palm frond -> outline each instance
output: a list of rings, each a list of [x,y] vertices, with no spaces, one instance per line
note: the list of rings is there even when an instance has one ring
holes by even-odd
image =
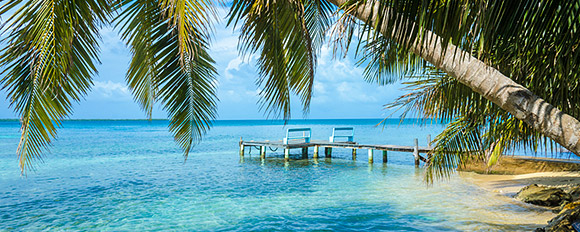
[[[411,76],[406,77],[411,80],[403,83],[407,87],[404,89],[410,93],[401,96],[391,103],[385,105],[385,109],[404,109],[400,118],[404,118],[411,114],[411,117],[436,119],[443,123],[451,121],[457,117],[468,113],[474,116],[479,116],[483,117],[493,105],[478,94],[444,73],[430,66],[426,66],[424,71]]]
[[[217,15],[213,1],[209,0],[159,0],[159,6],[163,11],[164,17],[169,20],[170,25],[178,37],[179,52],[182,62],[185,62],[188,54],[196,56],[197,50],[200,46],[199,41],[208,41],[212,30],[212,23],[217,19]]]
[[[422,66],[414,66],[421,63],[413,62],[413,51],[409,50],[409,44],[417,44],[432,38],[425,38],[425,31],[432,31],[443,41],[441,51],[446,51],[447,44],[455,44],[457,48],[470,53],[523,85],[528,86],[526,82],[533,79],[530,75],[541,77],[548,76],[553,77],[564,76],[558,84],[565,85],[576,85],[578,79],[579,59],[577,52],[580,35],[580,5],[576,0],[563,2],[553,1],[548,2],[540,0],[522,2],[490,1],[434,1],[402,0],[400,1],[348,1],[340,7],[344,11],[337,27],[352,34],[356,28],[363,28],[359,32],[358,48],[363,50],[360,64],[368,64],[365,73],[366,79],[383,84],[391,82],[394,74],[408,75],[407,70]],[[378,8],[366,17],[376,24],[362,24],[351,18],[358,8]],[[353,35],[341,34],[336,41],[342,44],[350,44],[353,40]],[[565,106],[562,110],[573,115],[577,114],[578,107]],[[392,33],[386,35],[380,34],[375,28],[383,28]],[[554,97],[559,99],[568,95],[559,91]],[[539,95],[550,103],[551,96]]]
[[[310,103],[316,63],[316,55],[325,37],[325,33],[330,24],[330,18],[329,14],[332,7],[326,0],[315,0],[297,1],[287,0],[281,1],[253,0],[235,0],[230,10],[228,24],[240,28],[240,38],[239,49],[242,54],[259,53],[259,57],[257,62],[259,69],[259,78],[257,83],[261,88],[261,109],[266,111],[268,115],[274,114],[276,116],[282,114],[284,119],[290,119],[290,101],[292,92],[298,94],[306,114]]]
[[[169,130],[173,133],[175,140],[183,150],[186,159],[191,148],[197,143],[210,127],[216,115],[216,85],[214,62],[207,52],[208,46],[208,37],[207,30],[209,26],[203,21],[189,19],[184,21],[175,17],[190,17],[204,12],[181,12],[185,6],[186,11],[199,9],[192,9],[185,3],[174,2],[170,3],[153,1],[123,1],[120,6],[123,11],[116,20],[118,25],[121,29],[122,38],[128,43],[133,55],[127,77],[128,84],[137,100],[150,117],[154,102],[159,101],[168,113],[170,118]],[[179,25],[187,22],[187,26]],[[214,9],[205,9],[211,11]]]
[[[9,18],[3,29],[7,36],[3,41],[7,46],[0,51],[0,66],[4,67],[0,84],[3,90],[7,90],[10,105],[21,117],[21,137],[17,152],[22,173],[34,168],[33,161],[41,159],[43,152],[52,139],[56,137],[56,129],[60,124],[60,120],[68,116],[72,111],[72,103],[81,99],[92,86],[92,76],[97,72],[94,63],[99,61],[97,56],[99,39],[98,32],[101,25],[108,22],[111,13],[110,2],[105,0],[90,0],[88,1],[33,1],[25,4],[21,1],[9,1],[0,8],[0,13],[4,13],[10,10],[16,9],[16,13]]]
[[[348,1],[341,7],[347,15],[353,13],[361,7],[379,9],[365,16],[376,24],[363,24],[359,37],[366,36],[367,40],[360,40],[358,48],[362,48],[364,55],[359,64],[366,64],[365,77],[368,81],[384,84],[394,81],[392,74],[404,75],[415,80],[407,82],[410,92],[386,107],[404,109],[402,117],[412,114],[433,119],[452,122],[436,141],[434,157],[450,155],[462,157],[474,154],[459,143],[448,143],[458,136],[453,129],[460,125],[471,125],[478,130],[476,134],[481,142],[479,155],[486,151],[485,159],[491,164],[498,159],[500,154],[522,148],[536,152],[539,147],[552,147],[554,142],[531,128],[525,122],[514,117],[452,78],[442,73],[437,74],[423,63],[408,58],[423,51],[410,51],[408,44],[418,44],[431,39],[424,36],[427,31],[434,32],[442,42],[442,52],[450,43],[483,61],[571,116],[576,118],[580,117],[580,90],[578,86],[580,78],[580,60],[578,54],[580,19],[580,2],[536,1],[517,2],[495,1],[424,1],[406,0],[385,2],[375,1]],[[461,163],[455,162],[434,162],[428,173],[431,177],[452,170],[443,166],[453,167]],[[361,26],[354,20],[342,20],[340,27],[345,32]],[[344,36],[343,44],[351,43],[351,36]],[[390,34],[380,34],[376,28],[386,29]]]
[[[167,25],[162,19],[162,13],[158,4],[156,1],[123,1],[118,7],[124,10],[115,20],[120,27],[121,31],[121,38],[128,43],[132,53],[132,58],[127,75],[128,88],[132,91],[135,99],[146,113],[148,118],[151,119],[154,105],[158,89],[158,84],[159,80],[158,75],[157,58],[158,48],[153,46],[156,40],[166,32]]]
[[[363,77],[367,82],[382,85],[391,84],[405,77],[405,75],[412,75],[413,73],[420,72],[426,68],[426,62],[421,59],[416,55],[412,53],[408,53],[403,50],[392,40],[379,36],[378,39],[374,39],[370,38],[363,42],[363,54],[357,64],[360,65],[366,65],[363,73]]]
[[[554,149],[554,142],[528,126],[525,122],[514,117],[482,97],[459,82],[435,69],[429,67],[426,72],[421,75],[409,77],[417,80],[405,82],[410,93],[400,97],[392,103],[386,105],[386,108],[394,108],[403,110],[401,118],[405,118],[410,114],[416,117],[438,120],[445,123],[450,122],[442,133],[437,136],[433,142],[434,148],[431,154],[433,158],[427,169],[426,180],[430,182],[438,178],[443,178],[470,157],[486,161],[490,166],[496,163],[501,156],[507,152],[522,149],[537,152],[539,147]]]
[[[216,71],[213,66],[214,62],[206,51],[199,48],[196,56],[186,56],[186,69],[181,69],[179,57],[168,57],[161,61],[163,65],[159,74],[162,78],[159,83],[159,98],[170,117],[170,122],[169,129],[174,135],[176,141],[182,148],[186,157],[193,145],[201,140],[202,137],[210,127],[217,114],[216,107]],[[163,52],[178,54],[177,47],[166,46]]]
[[[430,160],[426,169],[425,178],[428,183],[432,183],[436,178],[447,178],[456,168],[464,163],[467,158],[471,156],[482,157],[482,152],[483,142],[481,138],[480,132],[482,128],[468,116],[461,117],[447,125],[443,132],[438,135],[433,142],[435,144],[432,151]]]

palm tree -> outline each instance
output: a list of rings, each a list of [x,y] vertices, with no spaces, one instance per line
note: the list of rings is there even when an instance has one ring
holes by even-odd
[[[512,80],[569,114],[559,116],[555,113],[547,120],[551,122],[560,119],[567,120],[580,117],[579,101],[580,91],[577,84],[580,77],[574,70],[580,69],[580,63],[575,49],[580,42],[577,28],[580,23],[578,18],[579,2],[545,2],[539,1],[514,6],[501,2],[493,2],[481,9],[477,6],[469,8],[478,14],[482,25],[491,25],[473,32],[473,28],[469,28],[463,38],[457,35],[452,36],[459,39],[454,43],[463,50],[470,51],[499,72],[509,74]],[[413,92],[400,98],[388,107],[406,107],[405,113],[415,113],[419,116],[450,122],[445,130],[436,139],[432,159],[427,169],[427,180],[432,181],[434,177],[443,177],[467,159],[474,157],[487,161],[490,166],[506,151],[521,148],[536,151],[541,143],[546,147],[554,146],[553,141],[545,137],[554,135],[534,128],[534,124],[529,123],[529,115],[523,118],[494,102],[488,97],[479,93],[480,90],[432,65],[421,66],[422,73],[410,75],[418,80],[407,83]],[[383,58],[394,56],[384,49],[389,40],[380,36],[366,45],[370,51],[367,58],[370,62],[366,74],[368,80],[379,75],[382,67],[388,66],[390,61]],[[565,124],[550,130],[578,133],[571,124]],[[550,108],[542,108],[539,103],[532,113],[549,112]],[[501,84],[495,84],[492,88],[499,90],[492,93],[503,92]],[[459,32],[465,29],[460,24],[454,26]],[[485,17],[486,12],[493,12],[491,16]],[[522,96],[508,96],[514,99]],[[507,90],[513,86],[502,87]],[[446,34],[442,31],[437,34]],[[509,98],[504,101],[514,100]]]
[[[267,112],[288,119],[290,110],[290,94],[299,94],[306,113],[309,105],[316,63],[316,54],[336,18],[339,22],[334,26],[338,43],[348,48],[354,32],[359,29],[361,39],[372,45],[361,48],[370,54],[389,55],[377,66],[369,68],[377,75],[368,78],[388,83],[388,72],[424,67],[427,61],[541,133],[552,139],[580,156],[580,122],[551,105],[508,77],[518,66],[534,72],[542,68],[525,63],[506,65],[508,72],[500,72],[489,59],[510,50],[498,50],[501,27],[507,25],[528,33],[500,45],[505,47],[516,46],[512,51],[542,44],[536,37],[551,26],[550,21],[542,21],[544,15],[570,22],[572,32],[560,38],[577,39],[578,2],[567,3],[534,1],[525,4],[476,1],[421,1],[415,0],[379,2],[373,0],[361,1],[331,0],[274,1],[264,0],[234,0],[229,15],[229,24],[240,28],[240,49],[242,53],[259,53],[258,65],[260,76],[258,82],[262,89],[262,106]],[[8,2],[0,8],[0,14],[18,8],[3,31],[10,32],[4,41],[7,45],[0,53],[0,64],[5,67],[0,83],[7,92],[13,107],[22,117],[22,135],[18,151],[22,170],[32,167],[31,161],[38,158],[46,146],[55,135],[60,120],[71,113],[71,102],[80,100],[89,89],[95,72],[94,62],[98,62],[98,27],[112,22],[120,28],[123,37],[134,54],[126,79],[137,100],[148,113],[154,102],[159,100],[170,115],[170,129],[186,155],[191,147],[209,127],[215,115],[215,93],[213,60],[207,53],[209,32],[215,16],[212,2],[205,0],[194,1],[182,0],[117,1],[91,0],[80,2],[52,1]],[[566,47],[557,41],[554,47],[565,54],[573,55],[577,46]],[[373,44],[388,48],[386,54],[373,53]],[[578,69],[564,68],[558,75],[567,75]],[[338,6],[338,17],[332,15]]]
[[[490,167],[497,162],[501,155],[509,152],[522,150],[534,152],[538,152],[542,146],[545,152],[554,152],[558,148],[553,141],[529,126],[522,120],[515,117],[448,75],[432,67],[419,75],[408,76],[411,80],[405,83],[410,93],[405,94],[386,106],[388,108],[403,109],[403,118],[410,114],[418,117],[432,119],[418,121],[422,123],[428,123],[434,120],[446,123],[446,127],[436,138],[433,143],[432,157],[427,167],[426,180],[430,182],[437,178],[446,177],[458,167],[474,159],[485,162]],[[561,76],[552,79],[544,78],[531,78],[522,81],[526,87],[541,96],[545,96],[559,108],[564,108],[570,106],[569,102],[579,102],[578,86],[561,85],[566,81]],[[569,111],[573,116],[578,117],[580,109],[576,108]],[[568,92],[564,95],[558,94],[563,92]]]

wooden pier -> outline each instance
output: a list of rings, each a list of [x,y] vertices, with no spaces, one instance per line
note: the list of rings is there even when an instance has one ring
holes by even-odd
[[[406,152],[410,152],[413,154],[415,162],[415,166],[419,166],[420,161],[429,162],[428,158],[421,156],[420,153],[428,153],[431,149],[430,145],[426,147],[420,147],[418,144],[418,139],[414,139],[414,146],[388,145],[383,145],[361,144],[354,142],[332,142],[321,140],[295,141],[285,141],[281,140],[275,141],[244,141],[240,137],[240,156],[243,157],[245,152],[244,153],[246,147],[257,147],[260,151],[260,158],[265,160],[267,147],[284,149],[284,158],[287,162],[289,159],[289,153],[290,149],[302,149],[302,159],[308,159],[308,148],[313,147],[314,149],[313,158],[318,159],[320,148],[324,148],[324,152],[325,158],[331,158],[332,154],[332,148],[341,148],[352,149],[352,159],[356,161],[357,150],[362,149],[368,150],[368,162],[373,163],[374,159],[373,155],[374,150],[382,151],[383,159],[383,163],[387,163],[388,159],[388,151]],[[431,140],[429,135],[427,139],[429,144]]]

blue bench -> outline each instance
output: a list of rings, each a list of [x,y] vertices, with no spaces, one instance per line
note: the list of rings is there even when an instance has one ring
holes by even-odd
[[[354,142],[354,128],[352,127],[335,127],[337,128],[333,128],[333,131],[332,136],[329,137],[329,142],[336,142],[336,138],[346,138],[346,141],[344,142]],[[349,131],[351,133],[339,133],[342,132],[347,132]]]
[[[290,140],[297,140],[304,139],[305,144],[306,143],[310,143],[311,135],[311,129],[309,128],[294,128],[290,129],[287,129],[286,138],[283,139],[283,143],[286,144],[288,144]],[[296,133],[300,133],[298,132],[303,132],[299,135],[296,135]]]

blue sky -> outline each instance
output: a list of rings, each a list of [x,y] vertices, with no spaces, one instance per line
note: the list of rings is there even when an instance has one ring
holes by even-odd
[[[313,96],[310,113],[305,118],[314,119],[339,118],[380,118],[390,116],[391,112],[383,110],[383,105],[392,101],[403,93],[401,84],[382,86],[365,82],[362,77],[363,67],[356,66],[356,58],[350,55],[345,58],[333,58],[332,47],[324,46],[318,56],[318,64],[315,79]],[[145,119],[145,114],[133,100],[132,96],[125,83],[125,75],[130,59],[130,54],[124,43],[120,40],[117,31],[112,28],[102,28],[101,33],[103,41],[101,47],[101,58],[102,64],[98,66],[99,73],[94,79],[94,86],[86,98],[75,106],[71,119]],[[237,50],[238,34],[231,28],[226,28],[223,21],[216,25],[214,37],[210,53],[216,61],[216,67],[218,71],[218,119],[266,119],[264,112],[259,110],[258,99],[258,89],[255,83],[257,76],[257,68],[251,64],[254,57],[240,57]],[[0,118],[17,118],[13,111],[9,109],[5,91],[0,91]],[[303,118],[300,104],[295,97],[292,109],[292,119],[298,119]],[[158,105],[153,114],[153,118],[168,118]],[[225,16],[225,10],[221,9],[221,14]]]

